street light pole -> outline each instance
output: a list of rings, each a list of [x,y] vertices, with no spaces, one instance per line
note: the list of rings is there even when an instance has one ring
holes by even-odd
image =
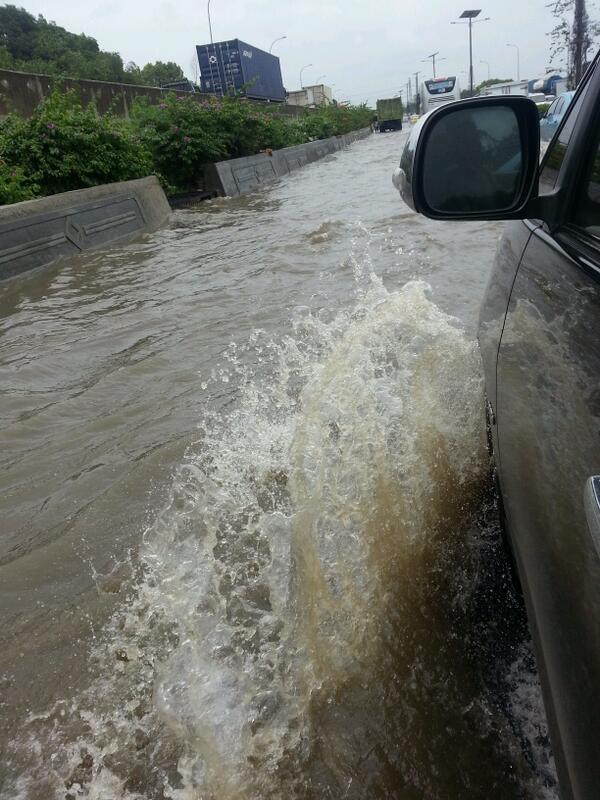
[[[432,60],[432,64],[433,78],[437,77],[436,76],[436,66],[435,68],[436,61],[436,57],[439,53],[439,51],[435,51],[437,52],[433,53],[421,61],[423,61],[423,62],[427,61],[431,59]]]
[[[462,24],[468,23],[469,27],[469,84],[470,94],[472,95],[474,90],[473,71],[472,33],[472,25],[476,22],[489,21],[489,16],[480,20],[474,19],[481,13],[481,9],[473,9],[471,10],[465,10],[460,16],[459,20],[464,20],[466,23],[462,23],[459,21],[452,21],[451,24]]]
[[[312,63],[304,66],[300,69],[300,89],[302,89],[302,74],[305,69],[309,67],[313,66]]]
[[[517,81],[520,81],[520,53],[519,46],[515,44],[507,43],[506,47],[507,46],[516,48],[517,56]]]
[[[415,113],[419,115],[420,109],[420,96],[419,85],[418,80],[420,72],[416,70],[415,75],[415,92],[416,96],[415,101]]]
[[[210,39],[211,45],[213,45],[213,37],[211,21],[210,12],[210,4],[211,0],[208,0],[207,7],[208,21],[209,25]]]
[[[271,44],[269,49],[269,53],[271,53],[274,45],[277,42],[287,38],[287,36],[286,35],[282,35],[274,40]]]
[[[473,91],[474,81],[473,78],[473,64],[472,41],[472,19],[473,18],[469,17],[469,73],[470,91],[472,95]]]

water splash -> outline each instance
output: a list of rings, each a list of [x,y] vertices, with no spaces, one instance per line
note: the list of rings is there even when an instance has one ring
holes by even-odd
[[[144,538],[135,580],[94,659],[94,674],[101,676],[82,697],[29,722],[28,776],[12,787],[13,797],[85,796],[92,798],[170,798],[174,800],[402,797],[492,796],[481,760],[497,762],[493,774],[505,780],[503,796],[519,796],[517,782],[529,767],[498,744],[500,724],[473,669],[461,670],[472,657],[467,620],[473,596],[473,571],[481,562],[480,525],[473,521],[486,481],[482,386],[477,349],[454,322],[430,301],[426,285],[416,282],[390,293],[359,258],[352,258],[358,294],[355,307],[331,317],[298,310],[285,337],[276,343],[257,331],[247,346],[258,366],[252,371],[234,346],[224,368],[208,382],[233,381],[239,385],[238,401],[228,414],[205,414],[197,442],[174,479],[170,500]]]

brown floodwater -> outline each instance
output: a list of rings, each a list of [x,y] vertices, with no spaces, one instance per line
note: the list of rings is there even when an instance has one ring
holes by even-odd
[[[485,445],[481,370],[475,336],[477,312],[500,231],[498,224],[437,224],[408,212],[390,182],[405,137],[389,133],[372,137],[245,198],[213,200],[194,210],[176,212],[168,228],[128,244],[69,260],[0,285],[0,749],[0,796],[11,800],[172,798],[178,800],[532,798],[557,798],[552,758],[527,627],[503,549]]]

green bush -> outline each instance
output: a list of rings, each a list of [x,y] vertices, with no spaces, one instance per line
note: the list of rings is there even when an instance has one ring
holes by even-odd
[[[260,106],[238,97],[215,98],[198,102],[194,96],[179,97],[170,92],[159,105],[150,104],[147,98],[138,98],[133,105],[130,120],[121,119],[110,113],[98,116],[93,105],[83,106],[74,91],[65,93],[55,90],[36,110],[32,117],[26,120],[12,114],[0,124],[0,204],[154,174],[158,175],[167,192],[183,191],[195,188],[201,183],[204,164],[219,160],[251,155],[267,149],[276,149],[330,136],[344,134],[369,124],[375,115],[366,107],[329,106],[314,110],[304,110],[298,118],[290,119],[280,115],[276,106]]]
[[[352,107],[336,105],[330,105],[314,110],[306,110],[300,119],[299,123],[303,136],[303,141],[330,137],[336,135],[342,135],[369,125],[375,117],[374,112],[365,106]]]
[[[207,102],[199,103],[191,97],[178,98],[174,93],[169,93],[161,104],[153,105],[145,97],[136,99],[131,114],[131,123],[151,157],[154,169],[161,179],[167,190],[184,190],[195,187],[201,174],[203,164],[227,158],[227,148],[219,127],[215,104]]]
[[[549,108],[551,104],[549,103],[539,103],[541,104],[537,104],[538,111],[540,118],[542,118]]]
[[[226,144],[228,157],[233,158],[253,155],[265,149],[278,149],[300,143],[303,139],[298,129],[290,125],[289,121],[278,116],[266,106],[264,108],[236,97],[226,97],[216,102],[216,113],[221,134]]]
[[[55,90],[36,110],[31,118],[25,120],[13,114],[0,124],[0,157],[9,168],[18,168],[24,176],[22,182],[35,195],[47,195],[100,184],[142,177],[152,172],[152,162],[149,153],[131,125],[110,113],[98,117],[92,104],[84,108],[73,91],[65,93]]]
[[[31,185],[25,177],[22,169],[18,167],[12,167],[0,160],[0,205],[9,204],[31,199],[36,196],[36,187]]]

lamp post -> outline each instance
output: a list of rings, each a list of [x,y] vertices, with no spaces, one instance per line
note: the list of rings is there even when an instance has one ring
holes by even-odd
[[[480,63],[483,63],[487,65],[487,73],[488,81],[490,78],[490,65],[488,61],[484,60],[480,60]]]
[[[282,35],[274,40],[273,41],[270,46],[269,51],[270,54],[274,45],[277,42],[287,38],[287,36],[286,35]]]
[[[415,113],[418,114],[420,113],[420,94],[419,85],[418,81],[420,72],[416,70],[415,75],[415,91],[416,95],[415,100]]]
[[[432,61],[432,65],[433,77],[434,79],[436,76],[436,57],[439,53],[439,51],[436,51],[424,59],[422,59],[422,63],[423,62],[430,60]],[[438,59],[438,61],[445,60],[443,57],[442,59]]]
[[[313,66],[312,63],[304,66],[300,69],[300,89],[302,89],[302,74],[305,69],[309,67]]]
[[[520,81],[520,53],[519,46],[515,44],[507,43],[506,47],[507,46],[516,48],[517,56],[517,81]]]
[[[209,25],[210,39],[211,45],[213,45],[213,38],[211,21],[210,12],[210,4],[211,0],[208,0],[207,7],[208,21]]]
[[[326,74],[322,74],[317,77],[315,81],[315,85],[319,85],[319,81],[323,78],[326,77]]]
[[[491,18],[487,17],[479,20],[474,19],[481,13],[481,9],[474,9],[470,10],[465,10],[460,16],[459,20],[464,20],[464,23],[457,21],[452,21],[451,24],[463,24],[468,23],[469,27],[469,79],[470,93],[473,94],[473,68],[472,45],[472,25],[476,22],[488,21]]]

